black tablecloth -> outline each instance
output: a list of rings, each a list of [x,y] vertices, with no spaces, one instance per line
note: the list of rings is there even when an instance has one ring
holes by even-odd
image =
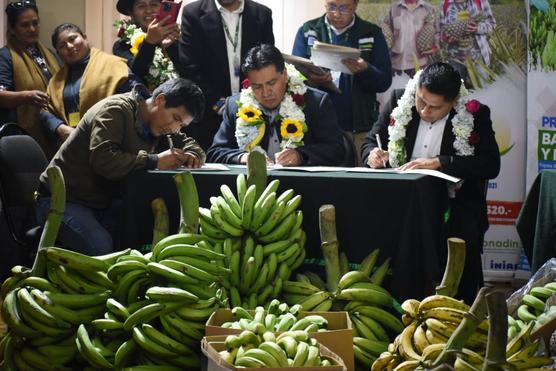
[[[443,212],[445,208],[446,187],[444,181],[433,177],[413,174],[324,172],[318,173],[279,170],[269,172],[269,179],[279,178],[281,182],[279,192],[291,188],[303,196],[301,207],[304,213],[304,228],[308,235],[307,246],[307,258],[321,258],[318,218],[318,208],[324,204],[332,204],[336,207],[337,231],[341,249],[346,252],[351,263],[358,263],[374,248],[381,248],[379,262],[390,256],[393,274],[387,283],[392,293],[400,300],[409,297],[420,298],[430,294],[442,275],[446,244],[443,234]],[[154,198],[163,197],[168,206],[171,223],[170,231],[175,233],[179,219],[179,208],[178,197],[172,176],[176,172],[162,171],[137,172],[129,176],[124,187],[124,219],[122,248],[137,248],[151,241],[153,221],[150,203]],[[235,193],[235,177],[246,169],[233,168],[228,171],[193,171],[201,206],[210,207],[209,197],[219,194],[219,186],[226,182]]]

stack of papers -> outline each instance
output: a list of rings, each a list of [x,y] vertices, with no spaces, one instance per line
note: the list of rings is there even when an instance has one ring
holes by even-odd
[[[345,59],[358,59],[361,54],[360,49],[330,44],[316,41],[315,41],[311,51],[311,61],[318,66],[327,68],[333,71],[337,71],[349,74],[353,74],[341,61]]]

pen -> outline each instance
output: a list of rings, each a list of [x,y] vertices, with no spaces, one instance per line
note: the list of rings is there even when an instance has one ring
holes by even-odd
[[[381,140],[379,134],[377,133],[376,135],[375,133],[378,147],[381,151],[383,150]],[[386,167],[386,162],[383,158],[382,163],[383,161],[383,167]]]
[[[292,141],[292,137],[290,137],[284,146],[284,149],[288,149],[291,144],[293,140]]]
[[[170,151],[171,150],[175,147],[174,146],[173,141],[171,136],[172,135],[168,134],[166,135]]]

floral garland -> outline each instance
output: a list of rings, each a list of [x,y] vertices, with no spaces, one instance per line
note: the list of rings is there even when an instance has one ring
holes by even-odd
[[[155,49],[154,57],[149,69],[148,73],[145,77],[145,81],[151,90],[155,88],[162,83],[168,80],[179,77],[172,62],[164,53],[161,47],[157,46]],[[115,21],[114,26],[118,28],[118,38],[130,45],[130,51],[133,56],[136,56],[139,51],[141,45],[144,41],[147,34],[130,19]]]
[[[406,128],[412,117],[412,109],[415,105],[416,95],[419,77],[422,71],[418,71],[415,75],[413,79],[408,82],[404,93],[397,103],[397,107],[393,109],[390,119],[390,124],[388,128],[389,138],[388,147],[389,157],[389,161],[392,167],[399,167],[407,162],[407,155],[405,149],[405,144]],[[453,146],[458,156],[471,156],[475,153],[473,145],[477,142],[473,132],[474,126],[474,121],[473,114],[480,108],[480,103],[475,100],[469,100],[469,93],[462,82],[460,90],[458,101],[455,108],[456,113],[452,119],[452,131],[456,137]]]
[[[304,83],[305,78],[291,65],[286,64],[286,68],[288,76],[288,81],[287,90],[281,103],[278,115],[277,120],[281,121],[280,130],[280,135],[282,139],[280,145],[281,149],[288,148],[296,148],[304,145],[303,140],[304,136],[308,129],[305,120],[305,115],[303,111],[304,105],[304,95],[306,91],[306,87]],[[239,109],[237,114],[235,135],[239,148],[248,152],[257,148],[263,137],[265,132],[267,123],[264,120],[262,113],[262,108],[255,97],[251,88],[246,80],[243,85],[238,104]]]

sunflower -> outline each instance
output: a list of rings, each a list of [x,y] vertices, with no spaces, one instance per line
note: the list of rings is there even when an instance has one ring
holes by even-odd
[[[133,56],[137,55],[138,51],[146,36],[146,34],[144,33],[140,33],[138,34],[133,36],[131,40],[131,46],[130,51]]]
[[[241,119],[248,124],[254,124],[261,120],[262,114],[263,113],[259,110],[250,106],[246,106],[241,108],[237,115]]]
[[[299,139],[303,137],[304,131],[304,125],[300,121],[288,118],[287,118],[282,121],[280,129],[280,133],[282,138],[286,138]]]

